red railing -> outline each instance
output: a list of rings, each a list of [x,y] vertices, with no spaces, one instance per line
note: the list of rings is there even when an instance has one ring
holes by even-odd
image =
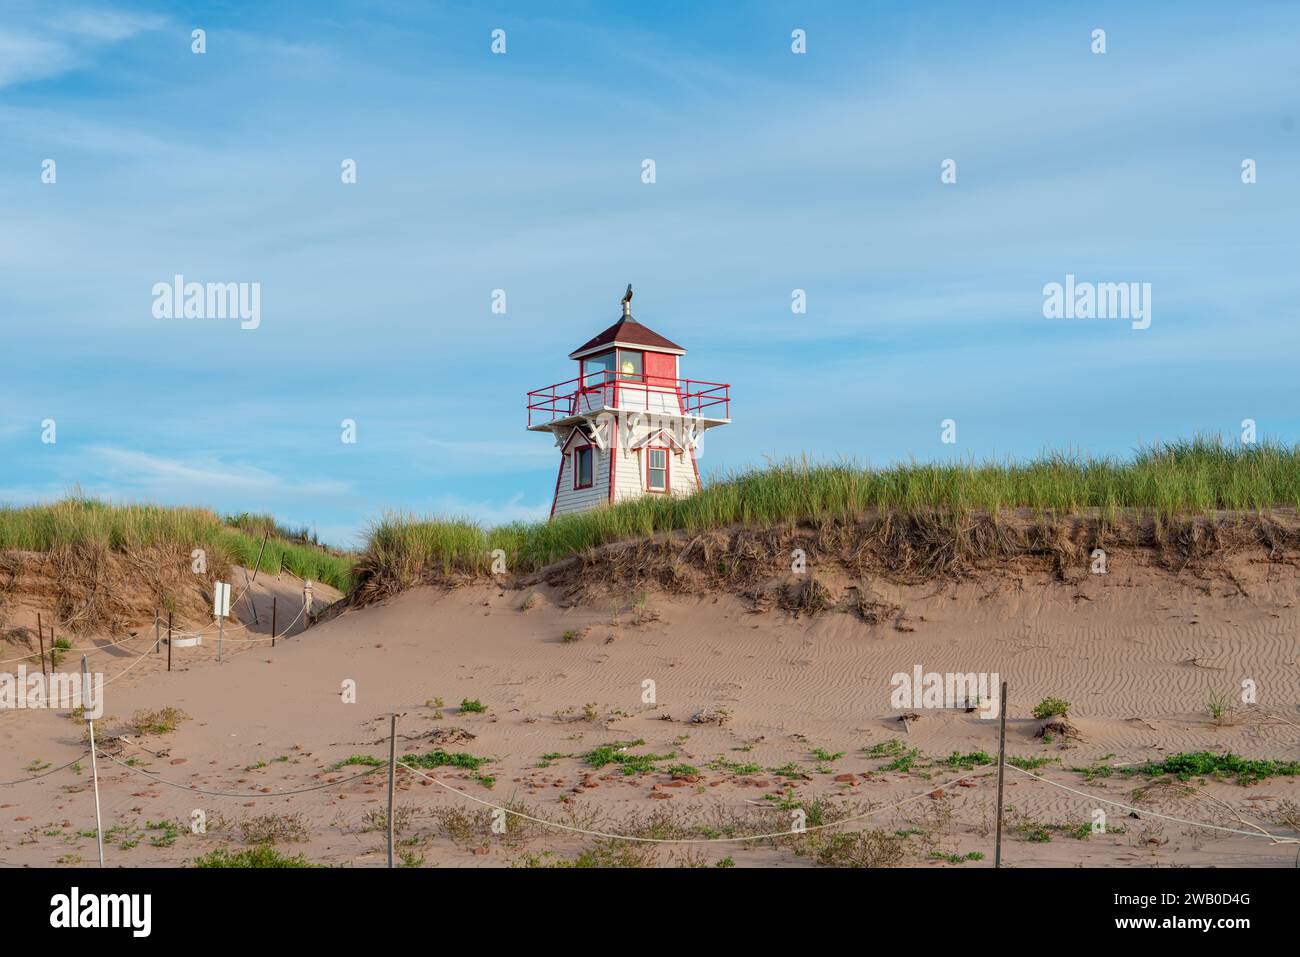
[[[704,415],[707,408],[709,417],[729,419],[729,384],[629,373],[600,370],[528,393],[528,423],[531,427],[584,412],[609,411],[633,411],[668,414]],[[652,396],[674,396],[678,401],[672,404],[650,401]]]

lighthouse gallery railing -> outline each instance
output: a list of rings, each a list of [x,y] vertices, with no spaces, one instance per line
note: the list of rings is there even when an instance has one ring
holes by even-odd
[[[643,373],[622,373],[600,370],[528,393],[528,427],[591,411],[644,411],[681,414],[729,419],[729,384],[647,375]],[[652,402],[652,397],[674,396],[677,408],[664,408],[662,401]]]

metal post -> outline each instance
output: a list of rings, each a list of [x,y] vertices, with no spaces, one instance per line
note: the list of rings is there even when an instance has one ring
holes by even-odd
[[[100,799],[97,772],[97,750],[95,742],[93,719],[87,717],[92,763],[92,775],[94,786],[95,808],[99,863],[101,868],[105,866]],[[84,708],[88,700],[88,691],[90,686],[87,656],[83,654],[81,666],[82,678],[82,703]]]
[[[390,717],[390,745],[388,795],[388,836],[387,843],[388,865],[390,869],[394,867],[394,848],[395,826],[394,801],[395,793],[395,775],[396,763],[395,759],[396,737],[396,724],[397,716],[394,712]]]
[[[168,646],[167,667],[167,671],[171,672],[172,648],[172,614],[169,610],[168,623]]]
[[[1001,868],[1001,859],[1004,775],[1005,761],[1005,739],[1008,683],[1003,680],[1000,691],[1000,730],[998,776],[997,812],[995,854],[995,868]]]
[[[276,605],[277,599],[273,596],[273,602],[271,624],[271,645],[274,649],[276,637]]]
[[[222,648],[224,633],[224,616],[218,616],[219,631],[218,636],[218,663],[222,662]]]

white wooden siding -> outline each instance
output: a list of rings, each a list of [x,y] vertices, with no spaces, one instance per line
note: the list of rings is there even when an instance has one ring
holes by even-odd
[[[593,446],[593,482],[590,488],[573,489],[573,445],[568,452],[564,454],[556,499],[554,515],[584,510],[606,502],[609,490],[609,452]]]

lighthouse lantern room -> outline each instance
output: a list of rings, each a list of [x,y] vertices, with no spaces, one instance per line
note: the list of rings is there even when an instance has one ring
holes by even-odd
[[[630,284],[622,301],[623,317],[568,355],[578,363],[578,377],[528,393],[528,429],[552,434],[561,452],[551,516],[648,495],[691,495],[700,488],[697,456],[705,430],[730,423],[730,385],[681,378],[680,362],[687,350],[636,321],[631,314],[632,289]]]

